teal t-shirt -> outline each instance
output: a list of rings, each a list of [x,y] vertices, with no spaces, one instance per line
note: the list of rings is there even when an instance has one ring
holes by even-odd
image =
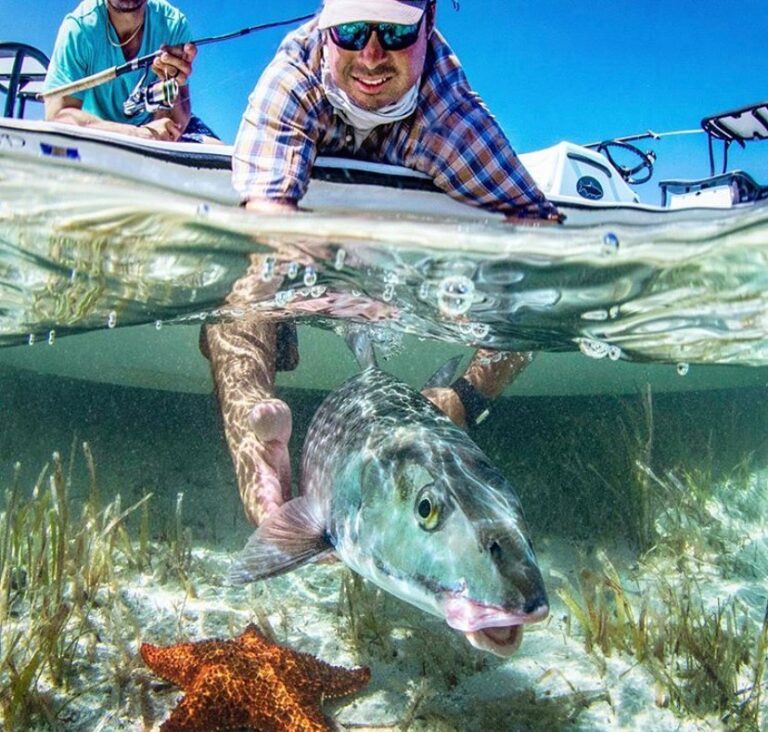
[[[117,42],[117,36],[108,19],[106,0],[83,0],[79,6],[65,17],[59,30],[45,81],[45,89],[49,90],[126,62],[122,49],[112,45],[109,41]],[[72,95],[83,100],[83,110],[106,120],[137,125],[145,124],[152,116],[142,112],[134,117],[125,117],[123,105],[141,77],[143,69],[124,75],[92,89]],[[172,46],[192,41],[188,20],[180,11],[164,0],[147,0],[142,41],[138,56],[143,56],[157,50],[164,44]],[[154,77],[150,70],[150,79]]]

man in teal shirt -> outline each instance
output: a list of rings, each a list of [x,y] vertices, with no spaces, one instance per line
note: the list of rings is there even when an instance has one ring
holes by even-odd
[[[152,69],[160,79],[175,78],[180,86],[180,92],[171,109],[149,112],[142,110],[135,116],[126,116],[123,105],[144,73],[140,70],[122,76],[87,91],[46,100],[46,120],[55,121],[107,130],[152,139],[177,141],[186,133],[213,134],[195,118],[192,129],[188,129],[192,117],[188,81],[196,51],[187,19],[180,11],[164,0],[83,0],[78,7],[65,17],[59,30],[44,88],[50,90],[163,48],[164,52],[154,63]]]

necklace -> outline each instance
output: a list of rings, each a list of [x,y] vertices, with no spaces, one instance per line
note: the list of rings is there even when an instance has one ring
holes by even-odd
[[[144,18],[141,22],[129,37],[124,41],[120,43],[118,34],[118,42],[113,41],[111,37],[110,30],[112,24],[107,12],[106,36],[109,43],[116,48],[123,48],[133,40],[134,40],[143,27],[144,23]],[[115,33],[117,36],[117,32],[115,29]]]

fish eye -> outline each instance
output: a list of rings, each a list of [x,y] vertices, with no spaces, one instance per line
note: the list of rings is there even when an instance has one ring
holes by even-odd
[[[441,514],[439,504],[427,485],[419,494],[415,503],[415,513],[421,527],[426,530],[430,531],[436,529],[440,523]]]

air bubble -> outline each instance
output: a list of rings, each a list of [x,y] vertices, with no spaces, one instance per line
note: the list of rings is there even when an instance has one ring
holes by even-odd
[[[266,257],[264,260],[262,265],[261,278],[263,282],[269,282],[273,279],[275,268],[275,259],[272,257]]]
[[[621,359],[622,353],[621,349],[617,346],[613,345],[608,348],[608,358],[613,361],[617,361]]]
[[[108,328],[112,329],[116,327],[117,323],[117,313],[113,310],[108,314],[107,324]]]
[[[686,376],[688,373],[690,368],[688,363],[678,363],[676,367],[676,370],[679,376]]]
[[[299,264],[293,261],[288,264],[286,273],[289,279],[294,279],[297,277],[299,270]]]
[[[55,330],[51,330],[48,334],[48,340],[47,338],[48,345],[53,346],[55,342],[56,338],[56,332]]]
[[[325,286],[318,285],[311,288],[310,292],[311,298],[319,298],[325,293],[327,289]]]
[[[471,331],[473,336],[478,339],[483,339],[487,337],[490,331],[490,326],[485,323],[473,323],[471,327]]]
[[[203,218],[207,217],[210,213],[210,205],[204,202],[197,205],[196,213],[199,217],[203,217]]]
[[[598,341],[586,338],[579,339],[579,347],[582,353],[590,358],[601,359],[608,355],[610,348],[608,344]]]
[[[465,314],[471,309],[474,298],[475,286],[471,279],[462,275],[445,277],[439,284],[437,298],[440,313],[450,317],[457,317]]]
[[[608,313],[602,309],[597,310],[584,312],[581,317],[585,320],[598,321],[603,321],[608,319]]]
[[[390,302],[393,300],[395,293],[395,289],[394,285],[390,283],[386,285],[383,291],[382,295],[382,299],[386,302]]]
[[[290,303],[294,299],[295,295],[293,290],[284,290],[277,292],[274,299],[275,303],[278,307],[283,307]]]
[[[163,324],[162,320],[156,320],[154,325],[156,330],[161,330],[163,326]]]
[[[337,271],[343,269],[345,263],[346,257],[346,252],[342,247],[337,251],[334,262],[334,267]]]
[[[618,252],[620,244],[618,236],[612,232],[607,232],[603,238],[603,245],[602,250],[603,254],[610,255],[616,254]]]
[[[36,338],[34,333],[30,333],[28,337],[28,345],[31,346],[35,344],[36,340]]]
[[[303,281],[305,286],[310,287],[314,286],[317,281],[317,273],[313,267],[307,267],[304,274]]]
[[[422,300],[428,300],[430,293],[430,287],[429,282],[425,281],[419,286],[418,297]]]

